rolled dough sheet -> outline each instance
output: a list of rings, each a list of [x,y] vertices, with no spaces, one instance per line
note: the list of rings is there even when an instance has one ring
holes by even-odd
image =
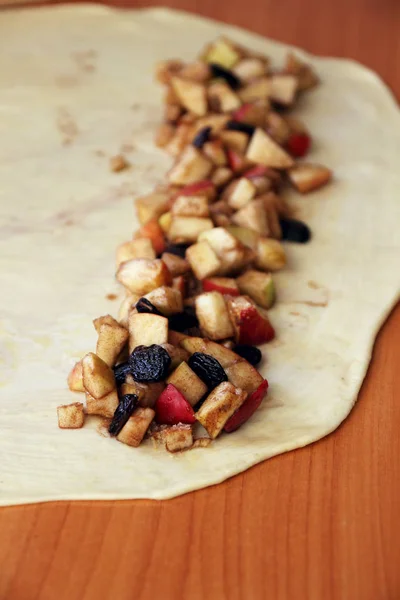
[[[288,246],[289,267],[276,276],[279,302],[270,314],[279,336],[266,346],[263,373],[270,381],[270,392],[261,409],[237,433],[222,436],[210,447],[173,456],[147,442],[136,450],[99,435],[96,421],[78,431],[62,431],[57,428],[56,405],[81,399],[66,388],[66,376],[74,361],[95,347],[95,332],[90,320],[104,313],[116,314],[119,302],[106,297],[111,293],[123,297],[114,280],[114,253],[116,245],[130,238],[136,226],[131,199],[152,189],[164,176],[171,160],[153,145],[153,136],[162,111],[162,92],[153,80],[154,62],[167,57],[194,58],[203,45],[223,33],[281,63],[288,47],[227,25],[164,9],[118,11],[94,5],[67,6],[9,11],[0,14],[0,38],[7,51],[0,54],[0,220],[0,332],[0,505],[66,499],[167,498],[219,482],[269,457],[309,444],[336,429],[353,407],[369,362],[375,334],[398,297],[400,245],[400,172],[399,167],[400,115],[391,93],[374,73],[354,62],[301,55],[314,65],[324,84],[304,98],[298,111],[313,131],[315,145],[310,158],[334,168],[335,182],[315,194],[291,199],[299,217],[310,223],[314,236],[311,244]],[[119,174],[109,172],[108,159],[122,149],[133,167]]]

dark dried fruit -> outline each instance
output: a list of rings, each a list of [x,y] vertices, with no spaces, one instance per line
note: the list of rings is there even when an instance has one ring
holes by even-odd
[[[212,77],[224,79],[231,89],[236,90],[241,86],[241,80],[231,71],[215,63],[210,63],[211,73],[212,73]]]
[[[136,310],[140,313],[147,313],[160,316],[163,316],[161,312],[147,299],[143,297],[141,298],[140,298],[136,304]]]
[[[204,353],[195,352],[190,358],[188,362],[189,366],[206,385],[209,389],[211,391],[221,383],[228,380],[226,373],[219,362],[212,356]]]
[[[175,244],[171,244],[166,247],[165,252],[168,253],[173,254],[182,258],[185,258],[186,249],[188,248],[188,245],[181,244],[183,245]]]
[[[244,344],[236,345],[233,349],[234,352],[246,360],[255,367],[261,361],[262,357],[262,353],[257,347],[250,345]]]
[[[229,120],[226,126],[227,131],[228,130],[237,131],[245,133],[251,136],[254,132],[256,128],[253,126],[249,124],[233,120]]]
[[[158,382],[166,378],[171,363],[171,359],[167,351],[160,345],[154,344],[150,346],[140,346],[136,347],[130,356],[129,360],[130,366],[130,373],[135,381],[147,383]]]
[[[169,317],[169,328],[175,331],[179,332],[183,332],[187,330],[198,326],[199,323],[196,315],[194,307],[186,306],[183,312],[175,314]]]
[[[134,411],[138,404],[138,397],[134,394],[127,394],[122,397],[118,406],[114,413],[114,415],[108,429],[109,433],[114,436],[118,435]]]
[[[192,142],[192,145],[200,150],[206,142],[209,141],[210,136],[212,129],[213,128],[209,126],[201,129],[194,138]]]
[[[304,223],[298,220],[292,219],[280,219],[280,223],[282,231],[282,239],[288,241],[300,243],[304,243],[308,242],[311,236],[311,232],[308,226]]]
[[[127,374],[130,374],[130,365],[129,361],[127,361],[114,366],[113,368],[116,384],[118,386],[120,386],[125,383]]]

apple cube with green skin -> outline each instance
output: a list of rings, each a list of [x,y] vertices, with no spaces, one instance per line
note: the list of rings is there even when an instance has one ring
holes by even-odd
[[[220,38],[211,45],[208,49],[205,56],[205,61],[209,63],[214,63],[218,64],[227,69],[231,69],[240,59],[240,54],[236,49],[229,41],[224,38]]]
[[[196,242],[200,234],[203,232],[213,229],[214,225],[212,220],[208,218],[178,216],[174,216],[171,221],[171,224],[167,234],[168,238],[171,242],[182,243],[191,243]]]
[[[235,298],[231,298],[227,301],[230,317],[235,329],[235,338],[237,343],[241,344],[260,345],[269,341],[275,337],[275,332],[268,318],[260,313],[251,299],[245,296],[240,296]]]
[[[207,431],[212,439],[216,438],[221,431],[228,420],[243,403],[247,397],[247,393],[241,389],[237,388],[229,382],[223,382],[214,389],[209,395],[196,414],[197,419]]]
[[[255,412],[259,407],[264,398],[267,394],[268,386],[268,381],[264,380],[255,391],[248,396],[245,401],[226,423],[223,430],[228,433],[235,431],[247,421]]]
[[[201,280],[216,274],[221,268],[222,264],[217,255],[207,241],[201,241],[189,247],[186,252],[186,257],[197,279]]]
[[[257,232],[252,229],[246,227],[236,226],[229,226],[225,229],[240,241],[244,245],[249,248],[253,250],[257,250],[258,242],[260,236]]]
[[[156,219],[168,209],[169,194],[156,192],[137,198],[134,202],[139,220],[142,225],[153,219]]]
[[[148,313],[131,313],[129,317],[129,352],[131,353],[136,347],[141,345],[148,346],[155,344],[160,345],[168,342],[168,319],[161,316]]]
[[[167,317],[183,311],[183,303],[182,294],[178,290],[168,286],[161,286],[145,295],[145,298],[149,300],[161,313]]]
[[[288,171],[289,180],[298,191],[302,193],[307,193],[323,186],[331,180],[332,176],[332,171],[323,165],[308,163],[299,163]]]
[[[158,259],[153,260],[140,258],[130,260],[121,264],[117,271],[116,276],[117,280],[132,293],[141,296],[146,294],[158,287],[171,284],[172,278],[165,264],[162,260]]]
[[[254,270],[249,270],[237,278],[237,284],[241,293],[249,296],[261,307],[268,309],[274,304],[275,298],[275,286],[271,274]]]
[[[278,169],[286,169],[292,167],[294,164],[293,158],[266,133],[262,129],[258,128],[253,135],[246,152],[246,158],[255,163]]]
[[[218,292],[214,291],[204,293],[197,296],[195,301],[196,313],[200,327],[206,336],[213,340],[221,340],[234,336],[234,330],[230,320],[228,310],[223,295]]]
[[[282,269],[286,264],[286,254],[283,245],[278,240],[260,237],[257,244],[257,256],[255,264],[258,269],[269,271],[276,271]]]
[[[206,196],[194,195],[195,196],[183,195],[177,197],[171,209],[172,215],[186,216],[193,217],[209,217],[209,211],[208,200]]]
[[[186,148],[176,163],[169,172],[168,177],[170,183],[176,185],[180,185],[184,186],[188,184],[192,184],[206,179],[213,169],[213,163],[198,150],[193,146],[188,146]]]
[[[231,278],[221,277],[213,277],[202,280],[203,288],[204,292],[213,291],[217,291],[223,294],[227,294],[229,295],[236,296],[240,295],[239,289],[235,279]]]
[[[173,90],[182,106],[197,116],[204,116],[207,112],[207,107],[206,88],[202,84],[175,76],[171,78],[171,83]]]
[[[186,362],[181,362],[180,364],[167,379],[167,384],[173,384],[184,396],[191,406],[194,406],[206,393],[208,389],[206,385],[189,366]]]

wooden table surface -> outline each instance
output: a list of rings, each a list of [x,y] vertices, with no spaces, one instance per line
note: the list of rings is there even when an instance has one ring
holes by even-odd
[[[357,405],[346,422],[336,433],[308,447],[274,458],[220,485],[165,502],[138,501],[126,502],[65,502],[0,509],[0,600],[221,600],[400,600],[400,355],[400,306],[396,309],[378,337],[372,362]],[[301,46],[317,54],[352,57],[375,69],[400,97],[400,3],[396,0],[249,0],[242,3],[186,0],[176,0],[166,4],[233,23],[272,37]]]

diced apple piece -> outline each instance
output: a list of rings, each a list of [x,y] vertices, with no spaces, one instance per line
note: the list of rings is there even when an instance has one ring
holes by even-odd
[[[172,283],[172,288],[178,290],[181,294],[183,299],[186,295],[186,280],[185,276],[180,276],[174,277]]]
[[[116,388],[101,398],[96,398],[88,393],[86,395],[86,410],[87,414],[93,415],[97,415],[102,416],[108,418],[112,418],[116,409],[119,405],[119,401],[118,394]]]
[[[118,324],[112,325],[105,323],[101,325],[99,332],[96,349],[96,353],[108,366],[113,367],[117,359],[124,347],[128,339],[129,334],[126,328]]]
[[[145,297],[164,315],[168,317],[174,314],[182,312],[183,308],[182,294],[177,290],[167,286],[161,286],[145,295]]]
[[[170,183],[178,185],[184,185],[198,182],[208,177],[213,167],[213,163],[199,151],[199,150],[192,146],[188,146],[184,151],[176,164],[171,169],[168,176]]]
[[[193,135],[193,129],[192,125],[185,123],[179,123],[179,125],[175,128],[173,137],[172,138],[165,147],[166,152],[171,156],[178,157],[182,153],[184,149],[190,141]]]
[[[148,313],[131,313],[129,317],[129,352],[131,353],[136,347],[141,345],[148,346],[155,344],[163,344],[168,342],[168,319],[161,316]]]
[[[267,116],[267,129],[268,133],[277,143],[281,145],[285,145],[289,138],[291,134],[291,130],[286,120],[282,116],[275,112],[271,111]]]
[[[158,126],[156,131],[155,140],[155,145],[160,148],[164,148],[170,143],[174,136],[176,130],[175,126],[169,123],[163,123]]]
[[[196,217],[208,217],[209,213],[208,200],[206,196],[201,196],[197,195],[193,196],[183,195],[185,196],[178,196],[175,201],[172,207],[171,211],[173,215]]]
[[[256,368],[244,359],[242,359],[226,368],[226,373],[229,381],[236,387],[241,389],[250,394],[256,390],[262,382],[263,378]]]
[[[179,423],[179,424],[168,427],[162,432],[162,437],[167,451],[173,453],[189,449],[193,446],[193,434],[191,425]]]
[[[253,250],[257,250],[258,241],[260,237],[258,233],[252,229],[245,227],[236,226],[232,225],[232,226],[227,227],[227,231],[237,238],[241,243],[247,247],[251,248]]]
[[[264,380],[255,391],[252,392],[241,406],[226,423],[223,430],[229,433],[235,431],[250,418],[259,407],[267,393],[268,387],[268,381]]]
[[[294,162],[291,156],[284,150],[269,136],[261,129],[258,128],[253,135],[247,150],[246,158],[254,162],[270,167],[280,169],[286,169],[293,166]]]
[[[275,335],[274,329],[268,319],[259,312],[253,302],[248,298],[244,296],[240,296],[234,298],[228,299],[228,307],[231,320],[234,325],[236,342],[240,344],[260,345],[273,339]]]
[[[230,320],[226,304],[223,295],[215,291],[201,294],[197,297],[195,303],[196,309],[196,313],[201,328],[206,336],[213,340],[219,340],[228,338],[234,335],[234,330]]]
[[[159,220],[158,218],[158,223],[163,232],[163,233],[167,234],[169,230],[172,220],[172,215],[170,211],[169,211],[160,216]]]
[[[184,396],[191,406],[194,406],[204,395],[208,389],[206,385],[189,366],[186,362],[181,362],[180,364],[167,379],[167,384],[173,384]]]
[[[243,177],[238,180],[234,189],[228,198],[228,202],[230,206],[236,210],[240,209],[246,205],[254,198],[256,191],[254,184],[248,179]]]
[[[161,254],[165,249],[165,242],[164,233],[157,220],[149,221],[140,228],[136,235],[137,238],[147,238],[151,240],[153,248],[157,254]]]
[[[168,335],[168,343],[175,346],[181,345],[179,344],[188,337],[190,337],[182,333],[171,330],[169,330]]]
[[[160,215],[168,209],[168,195],[164,193],[153,193],[137,198],[134,202],[140,224],[144,224],[153,219],[157,219]]]
[[[232,216],[232,221],[237,225],[251,229],[252,229],[261,235],[266,236],[269,234],[269,230],[266,210],[263,201],[259,199],[250,202]]]
[[[154,289],[163,285],[168,285],[171,281],[171,275],[163,261],[159,259],[152,260],[146,259],[134,259],[121,264],[116,274],[117,280],[125,286],[131,292],[140,296],[144,295]]]
[[[241,154],[237,152],[230,148],[228,148],[227,151],[228,162],[230,167],[234,173],[239,173],[243,171],[249,164],[247,159]]]
[[[272,306],[275,300],[275,286],[271,274],[253,270],[249,270],[237,279],[238,286],[242,294],[250,296],[259,306],[268,309]]]
[[[140,297],[139,295],[135,294],[128,294],[122,302],[118,312],[118,317],[120,324],[127,328],[128,326],[128,321],[130,312],[135,308],[136,304]]]
[[[163,424],[172,425],[182,423],[193,424],[195,421],[194,411],[187,399],[183,395],[173,384],[168,384],[164,391],[159,397],[156,403],[156,419],[159,424]]]
[[[176,216],[172,220],[170,228],[168,232],[168,237],[172,242],[183,243],[187,242],[189,243],[196,242],[200,234],[205,231],[210,230],[215,226],[210,218],[186,217],[180,217]]]
[[[244,87],[240,89],[239,94],[240,98],[243,103],[250,103],[262,99],[266,99],[270,95],[271,89],[271,82],[270,78],[264,77],[258,79],[253,81]]]
[[[187,260],[182,258],[181,257],[171,253],[166,252],[163,253],[161,258],[166,265],[173,278],[186,274],[190,270],[190,266]]]
[[[240,107],[241,101],[239,97],[229,86],[225,81],[216,81],[208,86],[208,96],[211,108],[216,112],[220,112],[225,113],[233,111]]]
[[[298,89],[302,91],[310,89],[316,86],[319,82],[318,76],[315,73],[311,66],[307,64],[302,61],[294,54],[290,52],[287,56],[286,61],[285,68],[285,72],[296,75],[298,82]]]
[[[261,77],[266,74],[266,66],[265,62],[259,59],[255,58],[246,58],[237,63],[234,68],[233,71],[240,80],[244,82],[248,82],[259,77]]]
[[[249,142],[249,135],[243,132],[227,130],[220,133],[220,138],[226,148],[229,148],[240,154],[244,154],[246,150],[247,146]]]
[[[215,342],[203,338],[187,336],[180,341],[180,345],[191,354],[198,352],[208,354],[216,358],[223,368],[225,369],[238,361],[243,359],[231,350]]]
[[[118,327],[119,325],[118,321],[111,316],[111,315],[107,314],[94,319],[93,322],[94,328],[99,335],[101,326],[105,324],[112,326]]]
[[[129,383],[122,384],[120,391],[121,396],[128,394],[134,394],[138,397],[139,405],[146,408],[147,407],[153,408],[158,398],[165,388],[165,382],[143,383],[135,382],[129,375],[127,379],[132,379]]]
[[[230,382],[223,382],[214,389],[209,395],[196,414],[197,419],[207,431],[212,439],[216,438],[221,431],[227,421],[233,414],[243,403],[247,397],[247,393],[240,389],[235,388]]]
[[[213,275],[218,272],[222,264],[215,252],[207,241],[201,241],[189,247],[186,252],[186,257],[196,277],[200,280]]]
[[[138,407],[133,413],[117,436],[117,440],[121,442],[134,447],[138,447],[142,441],[150,424],[155,416],[155,411],[150,408],[146,408]]]
[[[221,277],[214,277],[212,278],[204,279],[202,283],[204,292],[217,291],[223,294],[226,294],[234,296],[238,296],[240,293],[235,279],[231,278]]]
[[[169,60],[160,61],[156,64],[155,73],[155,77],[158,82],[165,85],[169,83],[172,76],[179,72],[183,68],[184,64],[182,60],[171,59]]]
[[[202,180],[189,185],[187,185],[179,189],[179,196],[206,196],[209,201],[213,200],[216,194],[215,187],[211,180]]]
[[[186,65],[181,69],[179,73],[180,77],[202,83],[210,79],[211,74],[210,69],[208,65],[201,61],[196,61]]]
[[[82,373],[84,389],[92,396],[97,399],[102,398],[115,389],[115,380],[113,372],[109,366],[100,358],[95,353],[89,353],[82,358]]]
[[[218,187],[221,187],[227,184],[233,177],[233,173],[231,169],[226,167],[218,167],[214,172],[212,176],[212,180],[214,184]]]
[[[272,100],[282,105],[287,106],[292,105],[295,99],[298,86],[298,80],[296,76],[287,74],[276,74],[271,77],[271,86],[270,95]]]
[[[225,127],[230,117],[229,115],[217,114],[210,114],[205,117],[199,118],[193,126],[193,137],[202,129],[206,127],[211,127],[210,135],[212,136],[222,131]]]
[[[221,275],[240,269],[246,262],[246,256],[245,247],[232,235],[223,227],[218,227],[199,235],[199,241],[207,241],[215,252],[222,264],[219,271]]]
[[[209,47],[205,56],[205,61],[208,63],[215,63],[225,68],[230,69],[238,62],[240,58],[240,54],[230,42],[224,38],[221,38],[216,41]]]
[[[224,149],[221,140],[213,140],[205,143],[202,148],[204,154],[217,166],[225,166],[227,163],[227,157]]]
[[[68,376],[68,386],[71,391],[82,392],[86,391],[83,385],[83,378],[82,361],[77,361]]]
[[[204,116],[207,112],[207,107],[206,90],[204,85],[179,77],[175,76],[171,78],[171,84],[173,89],[181,104],[188,110],[198,116]]]
[[[289,180],[298,191],[302,193],[307,193],[323,186],[331,180],[332,175],[332,171],[323,165],[308,163],[298,163],[288,171]]]
[[[276,271],[282,269],[286,263],[286,254],[283,246],[278,240],[267,238],[259,238],[258,240],[256,252],[257,252],[256,267],[262,270],[269,271]]]
[[[149,238],[139,238],[134,240],[123,243],[118,246],[117,251],[116,257],[117,269],[121,263],[131,260],[135,258],[141,258],[154,259],[156,258],[156,254],[151,241]]]
[[[83,427],[85,415],[84,417],[83,404],[78,402],[77,402],[66,405],[61,405],[57,407],[58,423],[58,427],[62,429],[78,429]]]
[[[261,103],[255,102],[257,103],[245,103],[236,111],[232,114],[232,118],[236,121],[242,122],[257,127],[262,127],[265,125],[266,115],[269,109]]]

